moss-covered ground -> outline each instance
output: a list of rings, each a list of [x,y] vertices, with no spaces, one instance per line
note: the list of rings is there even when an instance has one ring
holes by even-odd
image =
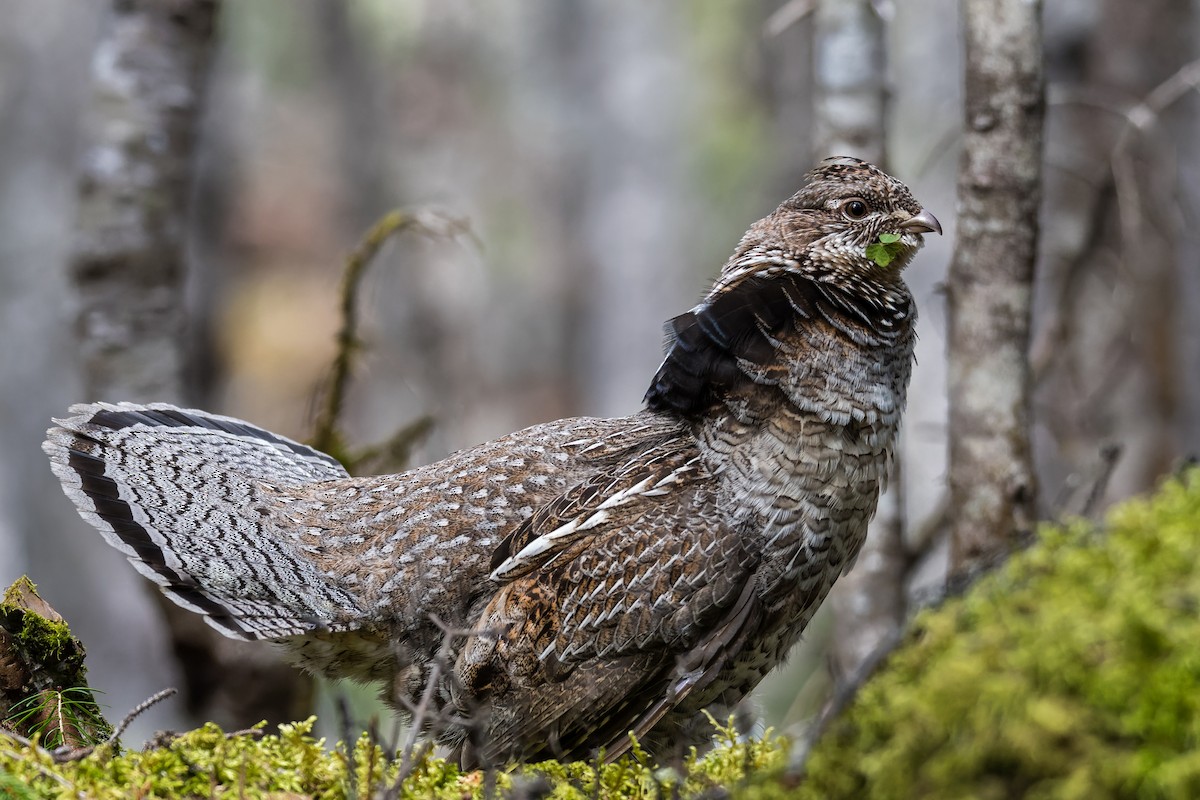
[[[1044,528],[1037,544],[973,587],[966,595],[917,616],[907,642],[857,697],[855,703],[828,732],[810,758],[803,796],[814,798],[1152,798],[1200,799],[1200,469],[1166,483],[1154,496],[1115,508],[1102,527],[1079,524]]]
[[[1200,792],[1200,470],[1168,482],[1152,497],[1127,503],[1114,511],[1104,525],[1046,526],[1038,542],[964,594],[918,616],[906,640],[816,745],[803,778],[787,767],[789,744],[779,738],[742,742],[725,730],[715,751],[672,768],[660,768],[638,752],[611,766],[545,763],[493,774],[463,773],[436,757],[421,757],[400,789],[401,798],[527,797],[648,798],[733,796],[756,798],[1197,798]],[[246,797],[329,798],[384,796],[402,766],[363,738],[349,754],[340,746],[331,751],[311,735],[311,720],[259,737],[226,735],[210,724],[155,750],[115,755],[104,746],[81,761],[64,764],[0,736],[0,798]]]
[[[375,798],[396,787],[403,759],[390,757],[363,736],[349,755],[342,746],[331,752],[311,734],[313,719],[261,736],[228,736],[211,724],[179,737],[164,747],[116,756],[102,749],[79,761],[57,765],[49,755],[14,746],[0,739],[0,798],[90,798],[112,800],[131,798]],[[730,728],[720,746],[703,757],[692,756],[676,769],[656,767],[640,750],[612,765],[546,762],[492,773],[462,772],[444,760],[426,754],[418,757],[394,797],[454,800],[490,796],[577,798],[664,798],[681,795],[690,797],[745,784],[749,775],[773,775],[783,769],[787,743],[777,739],[737,742]]]

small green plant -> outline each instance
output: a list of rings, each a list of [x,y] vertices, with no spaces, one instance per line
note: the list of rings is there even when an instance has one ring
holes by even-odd
[[[53,749],[64,746],[77,747],[99,744],[105,737],[101,735],[107,728],[93,694],[94,690],[87,687],[71,687],[66,689],[41,691],[14,704],[3,724],[12,729],[25,732],[31,737],[39,737],[42,747]]]
[[[879,267],[886,267],[893,261],[898,258],[903,248],[900,242],[901,235],[892,233],[879,233],[878,241],[867,246],[866,251],[867,257],[873,260]]]

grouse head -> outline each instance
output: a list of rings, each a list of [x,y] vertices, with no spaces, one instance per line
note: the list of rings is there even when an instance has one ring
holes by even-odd
[[[777,339],[791,326],[821,323],[863,345],[888,343],[910,328],[914,313],[912,298],[899,275],[923,244],[923,233],[942,233],[939,221],[916,201],[908,187],[872,164],[846,156],[823,160],[809,175],[803,188],[748,230],[702,303],[666,323],[667,353],[645,397],[649,409],[697,417],[722,400],[722,390],[746,380],[747,365],[764,365],[777,357]]]

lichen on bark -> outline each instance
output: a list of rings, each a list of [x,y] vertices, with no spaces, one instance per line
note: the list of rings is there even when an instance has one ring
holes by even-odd
[[[1036,486],[1029,435],[1031,381],[1028,357],[1040,198],[1044,107],[1040,0],[966,0],[963,5],[966,63],[963,153],[959,173],[958,238],[947,284],[949,347],[951,552],[952,568],[962,571],[1008,547],[1031,528],[1037,516]]]

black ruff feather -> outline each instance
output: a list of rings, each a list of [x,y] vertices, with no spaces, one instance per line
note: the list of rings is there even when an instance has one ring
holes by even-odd
[[[705,413],[731,387],[747,378],[738,365],[739,359],[764,366],[776,357],[774,341],[793,320],[814,317],[823,299],[819,286],[800,276],[786,275],[769,278],[751,277],[743,280],[692,310],[669,321],[665,327],[669,342],[666,355],[645,397],[649,409],[659,411],[672,411],[686,417]]]

